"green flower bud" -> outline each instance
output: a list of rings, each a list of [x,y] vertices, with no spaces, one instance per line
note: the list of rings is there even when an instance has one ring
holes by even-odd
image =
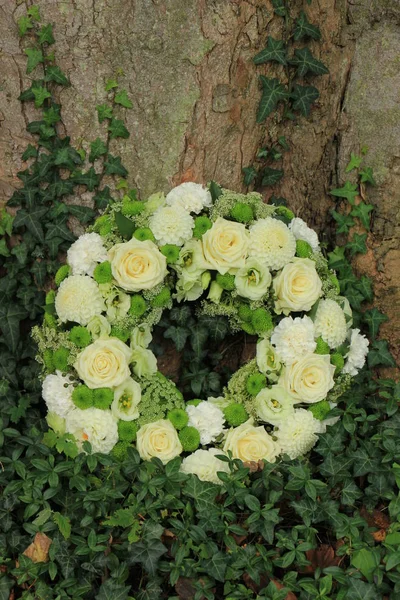
[[[193,399],[191,400],[186,402],[186,405],[189,406],[197,406],[203,401],[200,399]]]
[[[112,389],[108,388],[98,388],[93,391],[93,403],[94,407],[100,409],[105,410],[109,409],[112,402],[114,398],[114,393]]]
[[[54,304],[55,300],[55,292],[54,290],[50,290],[46,295],[45,302],[46,305],[49,305]]]
[[[108,283],[112,281],[112,275],[111,264],[109,261],[105,261],[97,265],[94,270],[93,277],[97,283],[102,284]]]
[[[154,242],[155,242],[155,239],[153,234],[149,228],[137,228],[132,236],[141,241],[150,240]]]
[[[111,454],[115,460],[119,462],[123,462],[127,457],[128,448],[130,447],[130,443],[127,441],[119,441],[113,448],[111,451]]]
[[[145,203],[140,201],[131,200],[128,195],[123,198],[123,202],[121,211],[123,215],[128,216],[135,216],[141,214],[145,208]]]
[[[179,258],[180,250],[181,249],[177,246],[172,244],[167,244],[159,248],[161,252],[166,258],[167,264],[173,264],[177,262]]]
[[[46,313],[45,311],[44,317],[44,321],[47,326],[51,328],[56,329],[57,325],[57,321],[55,316],[49,313]]]
[[[237,202],[233,207],[230,214],[231,218],[238,222],[243,223],[247,223],[253,220],[254,216],[252,208],[248,204]]]
[[[246,322],[250,322],[251,320],[252,312],[253,312],[247,304],[241,304],[239,307],[238,311],[238,315],[240,319]]]
[[[129,311],[130,314],[134,316],[139,317],[143,315],[146,311],[147,310],[147,306],[146,302],[143,297],[138,294],[136,294],[131,297],[131,305]]]
[[[53,354],[52,350],[48,349],[46,349],[43,353],[43,361],[46,368],[48,372],[52,373],[56,370],[55,369],[53,358]]]
[[[266,387],[266,376],[260,373],[257,373],[249,376],[246,382],[246,389],[248,393],[252,396],[256,396],[262,389]]]
[[[332,364],[336,367],[335,372],[335,374],[337,374],[343,369],[345,361],[343,355],[338,352],[336,352],[331,355],[330,359]]]
[[[162,308],[166,306],[170,301],[171,297],[171,293],[169,288],[168,287],[164,287],[159,294],[156,295],[151,301],[151,305],[156,308]]]
[[[118,420],[118,434],[121,441],[127,442],[131,442],[135,441],[138,429],[137,425],[134,421],[130,421]]]
[[[220,287],[227,291],[233,291],[235,288],[235,276],[231,274],[227,273],[223,275],[219,273],[217,273],[216,277],[216,281]]]
[[[307,409],[313,414],[314,418],[321,421],[325,419],[331,409],[328,401],[324,400],[310,405]]]
[[[184,428],[187,424],[189,419],[188,415],[186,411],[182,409],[178,408],[171,410],[167,413],[167,417],[171,422],[175,428],[179,430]]]
[[[251,319],[251,323],[257,333],[260,334],[268,331],[273,328],[272,316],[268,310],[262,308],[258,308],[252,312]]]
[[[232,403],[223,410],[225,418],[229,425],[233,427],[237,427],[247,421],[249,417],[243,405],[236,403]]]
[[[68,364],[68,359],[71,352],[67,349],[62,347],[53,352],[53,362],[55,369],[63,372],[67,371],[69,367]]]
[[[193,231],[193,237],[200,239],[204,234],[207,230],[211,229],[212,225],[212,223],[210,219],[206,216],[198,216],[197,218],[196,216],[194,223],[195,223]]]
[[[186,426],[180,431],[178,435],[184,451],[189,452],[193,452],[199,447],[200,443],[200,435],[199,431],[195,428],[190,426]]]
[[[84,348],[90,344],[92,340],[91,335],[86,327],[82,326],[74,326],[71,330],[69,334],[69,340],[73,343],[80,348]]]
[[[94,395],[93,394],[93,390],[89,389],[86,385],[79,385],[75,387],[72,393],[72,400],[77,408],[84,410],[93,406]]]
[[[126,343],[130,337],[131,333],[131,329],[117,326],[112,326],[111,328],[110,337],[115,337]]]

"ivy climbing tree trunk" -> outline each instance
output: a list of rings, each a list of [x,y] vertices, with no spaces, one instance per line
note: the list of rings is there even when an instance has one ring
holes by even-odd
[[[72,85],[60,94],[64,129],[76,146],[85,148],[97,136],[105,138],[105,126],[98,124],[95,106],[105,101],[104,81],[117,74],[135,104],[123,117],[131,134],[129,140],[111,141],[113,154],[120,154],[130,174],[129,180],[143,195],[185,180],[206,181],[212,179],[232,188],[244,190],[242,169],[254,163],[259,147],[269,147],[284,135],[290,147],[279,164],[286,174],[278,185],[263,190],[267,199],[272,195],[286,197],[292,209],[330,237],[333,229],[329,210],[335,203],[327,191],[343,183],[348,155],[366,144],[369,148],[367,163],[374,167],[379,186],[368,197],[377,207],[366,260],[359,261],[359,268],[373,275],[381,308],[392,318],[386,330],[398,357],[400,345],[399,210],[400,109],[397,105],[400,87],[400,64],[398,58],[400,9],[387,0],[361,0],[355,5],[344,0],[290,1],[294,13],[303,7],[312,22],[318,24],[323,38],[310,44],[313,54],[327,65],[330,73],[314,80],[321,94],[309,117],[283,121],[281,112],[273,113],[263,124],[256,124],[256,112],[260,97],[259,74],[286,79],[284,66],[254,65],[252,59],[265,45],[267,34],[279,39],[287,35],[288,22],[274,14],[270,0],[114,0],[108,4],[105,0],[44,0],[39,4],[44,21],[54,23],[56,61],[69,76]],[[16,174],[23,166],[20,156],[31,139],[24,128],[32,115],[18,102],[19,93],[30,85],[25,70],[24,43],[18,37],[17,19],[26,11],[25,3],[16,7],[8,0],[0,0],[1,79],[0,98],[0,202],[4,203],[19,184]],[[85,191],[79,201],[91,201]]]

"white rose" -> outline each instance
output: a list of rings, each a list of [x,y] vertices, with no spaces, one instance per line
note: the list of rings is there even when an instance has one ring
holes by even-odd
[[[335,371],[335,366],[331,364],[329,355],[309,354],[304,357],[290,366],[284,369],[279,384],[283,386],[292,397],[295,403],[304,402],[309,404],[318,402],[326,398],[329,391],[334,385],[333,375]]]
[[[200,449],[183,459],[180,471],[187,474],[195,474],[202,481],[206,481],[217,484],[222,484],[216,472],[222,472],[229,473],[230,471],[228,463],[222,461],[215,456],[218,455],[224,455],[223,451],[216,448],[211,448],[207,450]]]
[[[277,300],[275,304],[275,310],[277,314],[285,313],[287,316],[290,312],[309,311],[314,304],[322,294],[322,284],[315,267],[315,263],[311,259],[293,258],[291,262],[286,265],[273,281],[273,287]]]
[[[129,364],[131,357],[131,349],[118,339],[112,338],[110,339],[99,339],[94,342],[85,348],[78,356],[74,366],[79,376],[89,388],[93,389],[105,387],[116,387],[130,376]]]
[[[256,356],[257,365],[260,371],[266,375],[270,381],[277,381],[278,377],[278,373],[280,370],[282,365],[279,357],[270,342],[267,338],[260,338],[257,343]]]
[[[245,266],[245,261],[248,251],[249,237],[249,233],[244,225],[239,223],[229,221],[222,218],[218,217],[211,228],[204,234],[202,239],[205,258],[214,268],[222,274],[224,274],[233,268],[241,268]]]
[[[131,378],[128,378],[121,384],[114,389],[114,399],[111,405],[111,411],[113,415],[117,420],[120,419],[126,421],[131,421],[137,419],[139,416],[138,406],[141,399],[141,388],[139,384]]]
[[[172,424],[169,420],[158,420],[158,421],[144,425],[139,430],[137,434],[137,440],[136,444],[140,457],[144,460],[150,460],[154,457],[159,458],[164,464],[181,454],[183,449],[176,431]]]
[[[128,291],[139,291],[152,288],[161,282],[167,274],[166,259],[153,242],[149,240],[142,241],[132,238],[129,242],[117,244],[109,250],[109,259],[111,263],[112,273],[119,286]]]
[[[255,258],[254,257],[247,259],[245,266],[237,271],[235,278],[235,284],[238,294],[243,297],[253,300],[258,300],[267,294],[272,280],[271,274],[268,268]]]
[[[294,413],[294,408],[293,399],[283,387],[275,384],[272,388],[263,388],[258,394],[255,399],[254,405],[257,415],[260,420],[274,425],[278,424]]]
[[[273,464],[280,452],[280,447],[266,431],[264,426],[254,427],[252,419],[250,420],[236,428],[230,429],[226,436],[225,443],[223,448],[224,452],[231,451],[234,458],[238,458],[244,462],[256,462],[264,459]]]

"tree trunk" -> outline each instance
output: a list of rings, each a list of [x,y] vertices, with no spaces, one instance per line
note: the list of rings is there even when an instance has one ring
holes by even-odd
[[[68,0],[44,0],[39,4],[44,22],[54,22],[56,59],[73,84],[61,93],[63,125],[76,146],[87,147],[89,141],[105,135],[105,127],[97,123],[95,105],[106,101],[105,80],[122,71],[121,81],[135,104],[124,116],[131,134],[128,140],[113,142],[112,154],[120,154],[130,173],[130,182],[144,195],[187,179],[203,182],[213,179],[230,189],[243,189],[242,168],[252,164],[259,148],[274,143],[283,134],[291,145],[283,160],[285,175],[280,185],[265,193],[286,196],[292,209],[329,237],[333,229],[329,209],[335,205],[327,190],[350,177],[343,172],[351,151],[359,153],[361,146],[368,145],[367,163],[374,168],[379,186],[369,192],[368,200],[377,206],[366,260],[359,262],[359,268],[373,274],[379,305],[392,318],[384,333],[390,338],[394,352],[400,355],[400,272],[399,266],[400,158],[400,107],[398,103],[400,85],[399,34],[400,7],[391,0],[359,0],[356,4],[342,0],[313,0],[310,6],[301,0],[291,0],[290,7],[302,7],[322,31],[322,42],[313,42],[312,52],[329,67],[330,73],[317,79],[320,97],[310,117],[282,123],[280,115],[275,113],[263,125],[256,125],[256,111],[260,96],[258,74],[284,77],[283,67],[266,65],[256,67],[251,59],[264,46],[267,35],[281,37],[284,20],[274,15],[270,0]],[[4,202],[18,185],[16,174],[23,166],[20,155],[31,140],[25,129],[34,109],[22,107],[17,97],[29,85],[25,70],[24,43],[18,37],[16,22],[26,9],[24,4],[16,8],[11,0],[0,0],[1,79],[0,108],[0,201]]]

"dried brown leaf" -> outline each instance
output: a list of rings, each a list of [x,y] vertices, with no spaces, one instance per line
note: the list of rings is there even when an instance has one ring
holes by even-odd
[[[26,549],[23,554],[29,558],[35,563],[42,562],[47,562],[50,545],[52,544],[52,540],[45,534],[38,532],[35,536],[33,541]]]

